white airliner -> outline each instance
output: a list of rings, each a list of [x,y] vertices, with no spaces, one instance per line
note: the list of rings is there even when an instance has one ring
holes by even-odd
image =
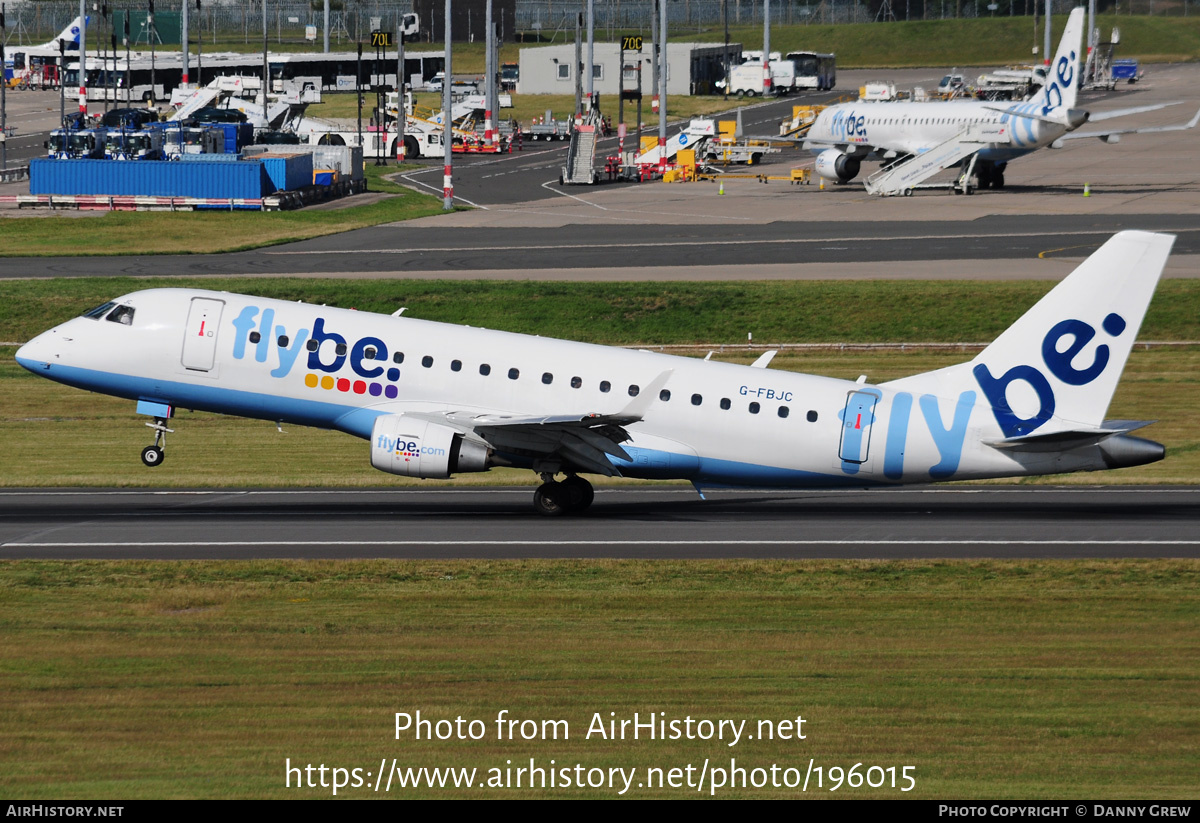
[[[535,508],[544,515],[583,511],[592,501],[592,487],[580,474],[690,480],[700,490],[706,487],[804,488],[862,487],[1095,470],[1138,465],[1163,459],[1163,445],[1127,434],[1146,423],[1104,420],[1107,409],[1175,237],[1128,230],[1109,240],[971,362],[876,385],[770,369],[731,364],[391,316],[197,289],[152,289],[121,296],[37,336],[18,350],[17,361],[32,373],[75,387],[135,400],[139,412],[155,417],[156,442],[141,453],[146,466],[162,464],[168,420],[179,407],[338,430],[368,440],[371,464],[385,472],[429,479],[509,465],[531,469],[545,480],[535,493]]]
[[[818,152],[814,170],[823,178],[843,184],[857,177],[863,160],[872,157],[894,164],[939,148],[946,164],[973,163],[979,189],[1004,187],[1004,172],[1008,161],[1044,147],[1061,147],[1062,141],[1092,136],[1114,144],[1122,134],[1161,132],[1194,128],[1200,120],[1200,111],[1190,123],[1168,126],[1099,131],[1071,134],[1085,123],[1161,109],[1176,103],[1164,103],[1095,114],[1075,107],[1079,80],[1078,59],[1081,52],[1084,9],[1072,10],[1044,87],[1035,99],[1018,103],[960,100],[925,102],[858,102],[833,105],[822,110],[804,140],[804,148]],[[929,169],[932,174],[948,165]]]
[[[11,58],[23,64],[27,64],[27,58],[31,56],[46,57],[58,57],[60,53],[60,40],[64,45],[63,51],[68,55],[76,55],[78,51],[82,18],[77,16],[59,35],[43,44],[26,46],[16,45],[8,45],[6,49]]]

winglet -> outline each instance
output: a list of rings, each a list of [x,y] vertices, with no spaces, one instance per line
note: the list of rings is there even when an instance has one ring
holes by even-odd
[[[668,369],[660,374],[619,412],[615,417],[635,421],[639,421],[643,419],[650,406],[657,398],[659,393],[664,387],[673,373],[673,369]]]

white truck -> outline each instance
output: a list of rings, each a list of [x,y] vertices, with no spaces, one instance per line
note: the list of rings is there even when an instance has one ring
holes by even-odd
[[[730,68],[729,93],[741,96],[755,96],[764,94],[766,73],[761,58]],[[773,53],[769,63],[772,88],[775,94],[788,94],[795,88],[796,82],[795,64],[791,61],[784,59],[777,53]]]

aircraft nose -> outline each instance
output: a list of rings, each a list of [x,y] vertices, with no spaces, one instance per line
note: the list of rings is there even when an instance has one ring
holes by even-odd
[[[1067,120],[1072,130],[1079,128],[1089,120],[1091,113],[1085,110],[1073,109],[1067,110]]]
[[[49,357],[47,343],[47,334],[43,333],[19,347],[15,355],[16,362],[28,371],[39,372],[46,368]]]

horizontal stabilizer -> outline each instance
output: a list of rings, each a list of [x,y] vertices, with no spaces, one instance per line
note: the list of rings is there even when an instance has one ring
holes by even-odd
[[[1064,430],[1013,437],[987,442],[990,447],[1006,450],[1029,452],[1057,452],[1095,445],[1108,438],[1124,434],[1151,425],[1154,421],[1106,421],[1101,428]]]

